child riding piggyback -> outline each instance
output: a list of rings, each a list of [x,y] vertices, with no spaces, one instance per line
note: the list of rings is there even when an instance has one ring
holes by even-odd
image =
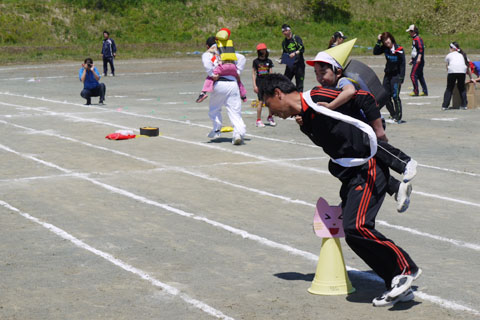
[[[247,100],[246,95],[246,90],[240,79],[239,73],[236,65],[237,57],[233,46],[233,42],[230,38],[231,31],[226,28],[222,28],[216,35],[216,54],[213,56],[212,61],[216,66],[213,70],[213,75],[206,78],[204,84],[202,91],[196,101],[198,104],[207,98],[207,92],[212,92],[215,81],[221,79],[227,81],[229,80],[226,78],[221,78],[229,76],[235,77],[239,87],[241,99],[245,102]]]

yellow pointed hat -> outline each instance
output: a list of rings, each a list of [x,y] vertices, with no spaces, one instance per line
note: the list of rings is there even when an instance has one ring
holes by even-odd
[[[352,50],[357,38],[351,40],[331,48],[318,53],[314,60],[306,61],[308,65],[313,66],[315,62],[326,62],[332,65],[332,61],[328,61],[331,59],[324,59],[328,56],[332,58],[340,65],[342,69],[345,67],[347,60]]]

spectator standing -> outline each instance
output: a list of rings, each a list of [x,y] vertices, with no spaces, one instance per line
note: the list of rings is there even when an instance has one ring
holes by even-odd
[[[346,39],[348,38],[340,31],[338,31],[334,33],[329,42],[328,48],[330,48],[338,45],[344,42],[345,38]]]
[[[110,66],[112,76],[115,76],[114,59],[116,56],[117,49],[116,46],[115,41],[109,37],[109,32],[104,30],[103,34],[103,38],[104,37],[102,49],[103,67],[103,71],[104,71],[103,75],[106,76],[108,72],[107,63],[111,65]]]
[[[282,43],[282,63],[286,63],[286,67],[284,75],[291,80],[295,77],[297,91],[302,92],[303,90],[305,71],[305,63],[303,55],[305,50],[302,39],[298,36],[292,33],[291,27],[287,24],[282,24],[282,32],[285,37]]]
[[[410,96],[428,96],[428,91],[423,72],[425,62],[424,61],[425,52],[425,48],[423,40],[418,34],[419,34],[418,28],[413,24],[405,31],[409,33],[413,40],[412,45],[411,59],[410,64],[412,67],[410,77],[413,84],[413,92],[410,93]],[[419,94],[418,82],[420,82],[421,87],[423,92]]]
[[[471,71],[469,67],[469,62],[467,57],[465,53],[460,47],[457,42],[453,42],[449,44],[450,48],[450,53],[445,57],[447,72],[447,87],[444,94],[444,98],[442,106],[442,110],[448,110],[453,90],[456,82],[460,95],[461,99],[461,104],[460,108],[466,110],[467,108],[467,98],[466,93],[465,82],[466,74],[468,74],[471,80],[473,79]]]
[[[373,50],[374,55],[384,54],[387,61],[384,71],[385,75],[383,79],[383,86],[388,93],[390,97],[386,105],[392,119],[397,123],[401,123],[402,115],[402,104],[400,98],[401,85],[403,84],[405,73],[405,58],[404,49],[396,43],[395,38],[388,32],[384,32],[378,35],[377,42]]]

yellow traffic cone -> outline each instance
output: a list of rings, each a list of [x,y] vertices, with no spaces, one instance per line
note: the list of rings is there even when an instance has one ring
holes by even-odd
[[[320,254],[315,276],[310,288],[307,291],[313,294],[324,295],[341,295],[353,293],[355,289],[352,285],[348,277],[339,238],[323,238]]]

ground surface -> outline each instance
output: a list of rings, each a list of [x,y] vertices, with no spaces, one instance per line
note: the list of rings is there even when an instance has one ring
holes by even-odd
[[[255,109],[244,103],[243,112],[248,134],[244,146],[232,146],[230,133],[209,142],[208,100],[199,105],[194,102],[203,83],[204,76],[199,57],[178,60],[117,61],[117,76],[104,78],[107,88],[107,106],[83,106],[84,100],[79,96],[78,63],[0,67],[0,226],[0,319],[212,319],[218,317],[244,319],[479,319],[480,237],[476,230],[480,224],[479,110],[439,110],[447,78],[442,57],[427,57],[426,77],[431,96],[412,98],[406,94],[412,89],[408,78],[402,90],[405,124],[388,126],[387,133],[392,143],[417,159],[420,165],[414,184],[411,208],[404,214],[397,214],[393,198],[387,197],[377,220],[377,228],[408,251],[425,273],[416,283],[416,301],[391,308],[372,308],[371,299],[383,291],[383,286],[364,263],[343,243],[343,250],[350,278],[358,291],[350,296],[318,296],[307,293],[315,272],[321,241],[312,232],[313,206],[320,195],[333,204],[339,203],[337,180],[328,174],[325,154],[302,135],[294,121],[278,119],[278,127],[255,128]],[[137,129],[144,126],[160,127],[160,137],[111,142],[103,137],[120,129]],[[382,77],[384,57],[359,57]],[[242,77],[251,97],[251,72],[248,66]],[[307,67],[306,89],[314,85],[313,69]]]

